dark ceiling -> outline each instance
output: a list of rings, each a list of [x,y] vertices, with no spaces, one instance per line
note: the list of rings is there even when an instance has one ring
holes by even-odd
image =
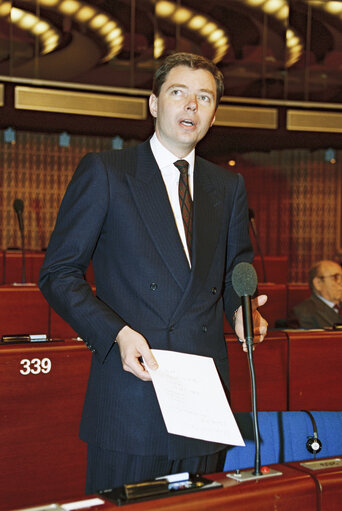
[[[188,28],[188,23],[182,22],[176,23],[171,16],[160,16],[158,10],[161,4],[187,9],[194,16],[205,15],[207,23],[212,22],[224,30],[228,38],[228,46],[217,62],[225,77],[225,95],[266,99],[327,102],[342,103],[342,2],[311,0],[212,0],[208,1],[188,0],[161,2],[157,0],[70,0],[81,5],[93,6],[97,12],[108,14],[121,25],[123,38],[122,47],[116,56],[104,62],[106,47],[104,40],[85,24],[57,8],[63,0],[12,0],[12,6],[37,14],[52,24],[60,34],[60,39],[55,51],[43,56],[36,38],[27,31],[13,24],[0,12],[0,74],[60,81],[66,81],[108,86],[150,89],[154,70],[159,60],[154,58],[153,50],[156,33],[161,36],[165,47],[161,57],[176,50],[193,51],[215,59],[214,46],[197,31]],[[294,58],[291,54],[290,42],[285,42],[288,28],[294,33],[300,46]]]
[[[254,101],[264,100],[285,105],[290,101],[321,103],[334,110],[342,109],[342,1],[303,0],[210,0],[206,2],[195,0],[12,0],[12,7],[35,15],[49,23],[58,34],[58,43],[55,49],[44,55],[41,39],[9,19],[4,9],[11,2],[0,0],[0,74],[14,78],[37,79],[76,83],[92,88],[107,87],[138,89],[147,93],[151,89],[153,74],[163,56],[175,51],[189,51],[202,54],[216,61],[225,78],[225,96]],[[286,130],[280,107],[280,124],[277,130],[255,130],[214,126],[200,146],[204,154],[211,156],[249,150],[266,150],[287,147],[342,147],[341,133],[290,132]],[[79,122],[79,116],[67,116],[63,114],[22,112],[19,119],[16,112],[5,106],[0,126],[12,125],[22,129],[41,129],[42,123],[49,129],[107,136],[116,132],[129,139],[134,132],[141,138],[148,136],[153,128],[152,120],[140,121],[88,117]],[[79,20],[75,13],[90,7],[97,15],[104,14],[120,26],[122,43],[115,56],[108,58],[108,45],[101,35],[102,25],[97,31]],[[200,32],[188,27],[189,23],[205,18],[204,31],[212,24],[228,38],[227,48],[220,54],[214,44]],[[165,46],[159,58],[154,53],[154,43],[159,36]],[[175,18],[182,8],[188,17],[187,22]],[[160,15],[163,7],[173,10],[173,15]]]

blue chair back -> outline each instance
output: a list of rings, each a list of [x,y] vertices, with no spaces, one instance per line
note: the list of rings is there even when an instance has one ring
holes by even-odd
[[[306,443],[309,438],[313,437],[313,424],[309,414],[303,411],[273,411],[269,412],[258,412],[258,421],[260,436],[260,450],[261,466],[270,464],[315,459],[314,455],[307,450]],[[311,411],[317,427],[317,435],[322,444],[322,450],[316,454],[316,459],[342,455],[342,411]],[[230,471],[238,469],[251,468],[255,466],[255,445],[253,432],[252,413],[247,412],[234,414],[246,446],[242,447],[233,446],[228,448],[223,471]]]

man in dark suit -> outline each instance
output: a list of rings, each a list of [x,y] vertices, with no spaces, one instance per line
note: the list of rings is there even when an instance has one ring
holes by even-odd
[[[228,389],[228,364],[222,317],[224,310],[244,348],[241,302],[231,287],[232,268],[240,261],[251,261],[253,256],[248,233],[248,206],[242,177],[195,156],[195,146],[214,122],[216,109],[223,91],[223,76],[212,63],[201,57],[183,53],[169,56],[156,73],[150,101],[150,111],[155,120],[155,133],[151,139],[133,148],[87,155],[81,161],[66,191],[51,238],[40,277],[41,290],[51,305],[78,333],[93,353],[79,436],[88,443],[87,492],[103,489],[179,471],[214,472],[224,445],[167,433],[149,373],[141,362],[141,356],[152,371],[158,367],[150,348],[176,351],[213,357],[224,385]],[[255,342],[263,341],[268,325],[256,309],[268,299],[260,296],[253,300]],[[83,277],[92,258],[96,284],[96,298]],[[183,202],[187,207],[192,229],[185,228],[182,213]],[[178,181],[190,179],[184,188],[180,205]],[[179,160],[190,169],[180,177]]]
[[[309,272],[309,284],[313,294],[309,298],[295,306],[290,316],[289,326],[307,329],[318,329],[338,324],[342,324],[342,317],[340,314],[340,304],[342,300],[342,270],[339,264],[330,260],[322,260],[313,265]]]

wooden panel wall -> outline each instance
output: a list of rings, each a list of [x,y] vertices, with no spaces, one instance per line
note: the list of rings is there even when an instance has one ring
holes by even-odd
[[[306,282],[308,269],[314,261],[323,258],[335,258],[338,244],[338,230],[341,223],[337,216],[340,191],[339,184],[342,171],[342,151],[336,151],[336,164],[325,162],[325,150],[311,151],[304,149],[285,150],[241,154],[237,156],[234,171],[241,172],[245,179],[250,206],[254,211],[263,255],[274,256],[289,256],[289,282]],[[55,134],[17,131],[15,144],[6,143],[0,136],[0,248],[17,247],[22,243],[12,202],[16,197],[24,200],[25,241],[28,249],[39,250],[46,247],[64,191],[81,157],[88,152],[112,149],[112,138],[70,135],[70,144],[66,147],[59,146],[59,135]],[[124,146],[138,142],[134,140],[125,140]],[[227,160],[221,159],[221,164],[227,167]]]

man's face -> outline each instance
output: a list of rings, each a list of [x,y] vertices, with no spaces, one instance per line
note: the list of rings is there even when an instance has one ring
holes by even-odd
[[[155,129],[160,142],[175,155],[181,158],[187,155],[205,135],[215,120],[216,100],[216,83],[214,77],[209,71],[202,69],[195,70],[185,66],[181,65],[172,68],[162,86],[158,98],[153,93],[150,97],[150,112],[156,119]]]
[[[321,264],[321,266],[317,277],[314,278],[314,285],[320,295],[325,298],[337,304],[342,301],[342,271],[341,266],[336,263],[327,261]]]

